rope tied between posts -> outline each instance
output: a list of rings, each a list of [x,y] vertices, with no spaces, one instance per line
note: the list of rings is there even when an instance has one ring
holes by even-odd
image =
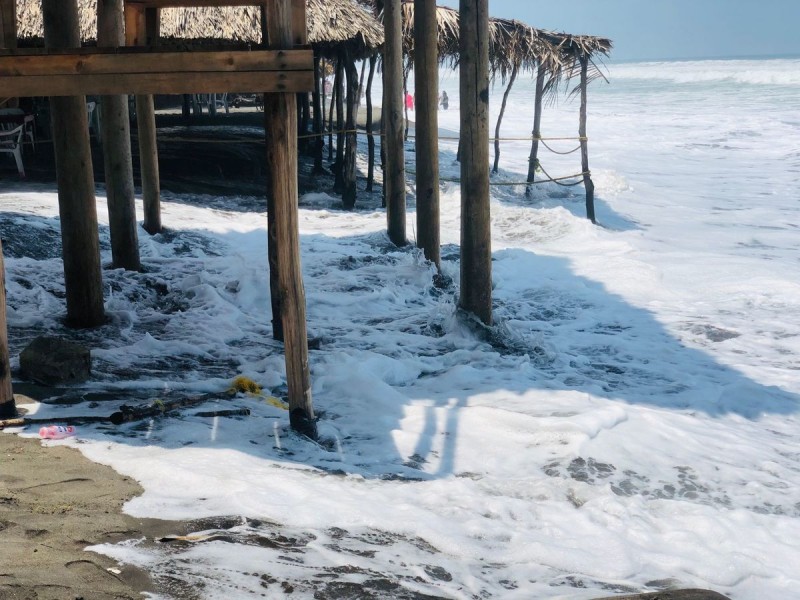
[[[570,150],[566,151],[558,151],[553,148],[543,140],[539,138],[539,140],[544,147],[551,152],[558,155],[568,155],[574,153],[582,148],[582,144],[580,144],[576,147]]]
[[[588,170],[574,175],[555,178],[551,177],[544,168],[539,165],[540,170],[549,178],[546,180],[542,180],[530,182],[526,185],[531,185],[543,182],[551,181],[563,187],[574,187],[584,182],[587,177],[591,178],[591,172]],[[576,177],[581,177],[584,179],[571,183],[562,183],[563,180],[575,178]]]
[[[572,187],[583,183],[583,179],[569,184],[561,183],[562,181],[592,175],[589,171],[553,178],[542,169],[542,170],[548,178],[534,181],[516,182],[497,182],[490,181],[488,186],[525,186],[534,185],[551,182],[555,183],[564,187]],[[462,183],[460,179],[440,177],[439,182]],[[406,173],[412,175],[416,175],[416,171],[407,169]]]

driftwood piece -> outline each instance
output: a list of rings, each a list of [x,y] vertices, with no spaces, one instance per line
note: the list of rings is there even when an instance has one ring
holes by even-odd
[[[245,416],[249,416],[251,413],[250,409],[243,408],[241,409],[233,409],[213,411],[201,411],[196,413],[192,416],[203,417],[222,417]]]
[[[30,425],[50,425],[54,424],[77,425],[81,425],[91,423],[97,423],[110,422],[110,417],[106,416],[76,416],[72,417],[48,418],[22,417],[0,420],[0,430],[9,427],[22,427]]]
[[[110,422],[116,425],[162,415],[181,408],[193,407],[211,400],[218,399],[218,394],[205,394],[203,395],[183,398],[167,401],[157,400],[150,404],[145,406],[138,406],[122,405],[119,410],[112,414],[109,418]]]
[[[45,418],[37,417],[20,417],[5,419],[0,419],[0,430],[9,427],[22,427],[30,425],[49,425],[55,423],[69,425],[80,425],[92,423],[111,423],[115,425],[161,416],[179,409],[194,407],[209,401],[225,398],[219,394],[204,394],[204,395],[181,398],[167,401],[158,399],[148,405],[140,406],[122,405],[119,410],[107,416],[102,415],[52,417]],[[214,411],[201,411],[193,415],[203,417],[249,415],[251,410],[245,408],[240,409],[229,409]],[[233,397],[232,393],[226,397]]]

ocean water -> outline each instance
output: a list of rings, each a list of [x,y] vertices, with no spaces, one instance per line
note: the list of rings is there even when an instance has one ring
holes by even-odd
[[[295,598],[359,597],[528,598],[590,598],[617,593],[704,586],[743,600],[800,598],[800,237],[800,59],[612,64],[589,93],[590,166],[596,187],[598,225],[586,221],[582,186],[537,185],[530,199],[519,184],[492,187],[494,328],[484,330],[457,313],[460,192],[454,140],[441,140],[443,271],[455,280],[451,288],[433,287],[433,270],[413,248],[396,249],[385,239],[385,215],[374,198],[354,213],[342,213],[335,197],[317,193],[301,198],[300,225],[310,332],[322,342],[310,355],[315,406],[320,413],[321,445],[289,432],[286,412],[256,396],[217,401],[218,408],[250,408],[251,416],[234,419],[181,416],[115,427],[83,426],[77,438],[63,442],[141,482],[146,492],[124,507],[133,516],[181,519],[206,518],[197,537],[174,544],[142,539],[92,548],[149,570],[163,587],[163,597],[277,597],[291,586]],[[235,375],[246,374],[274,395],[284,392],[285,372],[280,346],[270,340],[265,214],[239,199],[164,196],[165,235],[140,233],[145,274],[104,271],[109,326],[79,335],[93,348],[95,378],[81,392],[159,394],[223,391]],[[61,331],[63,289],[58,252],[48,250],[59,234],[55,190],[0,182],[12,353],[33,330]],[[525,179],[533,112],[533,81],[521,78],[511,95],[502,131],[504,140],[497,184]],[[576,137],[579,105],[561,95],[543,114],[544,137]],[[451,108],[439,112],[443,136],[458,129],[458,83],[454,74],[442,74]],[[580,172],[578,154],[562,156],[540,150],[540,162],[554,177]],[[71,405],[39,405],[37,414],[54,419],[98,409],[87,400]],[[42,241],[37,256],[15,254],[13,241],[22,230]],[[415,236],[414,189],[410,180],[408,232]],[[108,231],[100,229],[104,263],[109,262]],[[491,93],[491,113],[497,114],[502,87]],[[567,152],[575,142],[561,139],[552,148]],[[409,144],[406,159],[413,172],[416,157]],[[105,198],[98,196],[98,215],[105,220]]]

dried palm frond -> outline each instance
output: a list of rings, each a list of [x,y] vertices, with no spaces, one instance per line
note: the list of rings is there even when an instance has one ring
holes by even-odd
[[[161,10],[161,31],[162,41],[175,43],[185,46],[204,46],[224,42],[229,44],[245,46],[260,44],[262,39],[260,7],[190,7],[186,8],[166,8]],[[383,28],[370,11],[354,0],[307,0],[307,22],[309,43],[322,55],[336,55],[342,47],[347,46],[355,58],[363,58],[377,51],[383,45]],[[18,36],[25,46],[43,38],[43,24],[40,0],[18,0]],[[96,38],[97,0],[78,0],[80,36],[84,44],[92,44]]]

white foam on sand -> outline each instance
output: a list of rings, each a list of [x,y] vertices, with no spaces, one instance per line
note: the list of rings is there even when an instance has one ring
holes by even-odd
[[[382,211],[339,212],[334,200],[316,195],[299,214],[310,332],[323,343],[310,354],[315,407],[321,413],[319,446],[290,432],[286,412],[254,396],[218,401],[215,408],[249,408],[251,415],[237,419],[182,416],[112,427],[86,426],[67,444],[141,482],[146,492],[124,507],[132,516],[174,519],[232,516],[226,527],[209,525],[207,540],[174,545],[137,541],[94,549],[149,570],[162,581],[184,581],[206,599],[277,593],[290,584],[298,597],[343,595],[350,584],[398,598],[416,592],[451,598],[590,598],[618,591],[656,590],[669,586],[704,586],[741,599],[796,598],[800,569],[800,428],[798,424],[800,309],[796,190],[798,85],[780,99],[731,85],[712,97],[695,85],[714,64],[698,64],[691,84],[661,82],[664,65],[614,66],[609,87],[594,85],[590,97],[590,133],[599,227],[584,219],[582,188],[537,187],[530,201],[520,188],[492,188],[495,327],[487,332],[457,315],[459,187],[445,182],[442,193],[443,270],[455,283],[443,291],[432,285],[434,270],[415,250],[389,245]],[[264,214],[204,209],[187,197],[163,203],[168,234],[151,237],[140,231],[145,274],[104,272],[109,326],[87,337],[95,358],[93,389],[223,391],[235,375],[246,374],[270,392],[282,394],[286,374],[280,346],[271,340]],[[12,333],[56,329],[63,312],[61,263],[54,257],[7,257],[8,318]],[[2,220],[28,223],[57,238],[56,193],[4,191]],[[508,138],[531,130],[530,81],[513,93],[505,127]],[[577,106],[566,101],[544,113],[548,136],[577,131]],[[500,180],[515,181],[526,174],[527,142],[504,146]],[[457,129],[457,81],[444,79],[451,110],[440,112],[442,128]],[[441,143],[443,175],[458,178],[454,141]],[[576,169],[575,160],[542,154],[542,163],[556,175]],[[42,405],[38,413],[54,417],[87,411],[85,404],[68,407]],[[103,260],[109,262],[108,233],[102,229]],[[98,198],[98,215],[105,220],[104,198]]]

